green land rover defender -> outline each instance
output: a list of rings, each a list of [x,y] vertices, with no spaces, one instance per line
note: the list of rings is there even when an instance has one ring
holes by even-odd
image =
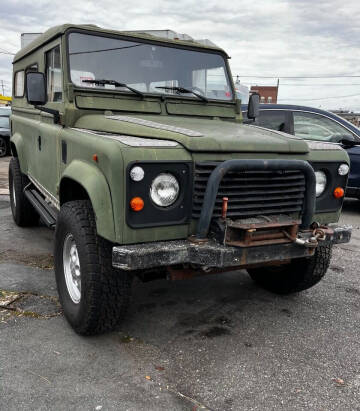
[[[50,29],[16,54],[14,61],[11,143],[12,157],[9,170],[10,195],[13,218],[18,226],[36,225],[40,219],[55,230],[54,258],[56,279],[60,300],[67,320],[79,334],[88,335],[114,329],[125,314],[130,299],[132,279],[136,275],[145,280],[162,276],[175,280],[200,275],[245,268],[255,282],[271,291],[284,294],[305,290],[320,281],[329,265],[333,243],[350,242],[351,228],[337,226],[349,169],[349,157],[338,145],[304,140],[285,134],[242,123],[240,100],[236,96],[226,52],[211,43],[165,36],[160,32],[122,32],[107,30],[91,25],[62,25]],[[259,95],[250,96],[248,118],[256,118]]]

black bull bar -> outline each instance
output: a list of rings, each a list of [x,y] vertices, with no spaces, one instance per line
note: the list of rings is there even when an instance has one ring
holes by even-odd
[[[303,172],[305,179],[306,187],[303,204],[301,228],[308,228],[312,223],[313,216],[315,212],[316,190],[316,182],[314,170],[308,162],[301,160],[273,160],[243,159],[233,159],[222,162],[214,169],[209,178],[206,189],[202,208],[197,228],[196,238],[200,240],[207,238],[212,217],[219,186],[224,176],[231,171],[256,171],[279,170],[299,170]]]

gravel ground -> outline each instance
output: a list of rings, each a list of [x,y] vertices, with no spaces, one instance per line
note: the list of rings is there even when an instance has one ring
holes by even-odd
[[[359,277],[360,201],[346,200],[342,221],[354,226],[352,243],[335,247],[331,266],[324,280],[313,288],[298,295],[281,297],[257,288],[243,270],[178,282],[156,281],[149,283],[134,282],[133,301],[127,320],[118,331],[100,337],[82,338],[75,334],[66,323],[58,303],[51,258],[53,232],[43,227],[20,229],[12,221],[8,197],[0,194],[0,281],[1,299],[12,299],[21,312],[0,309],[0,410],[187,410],[205,409],[214,410],[351,410],[360,409],[360,281]]]

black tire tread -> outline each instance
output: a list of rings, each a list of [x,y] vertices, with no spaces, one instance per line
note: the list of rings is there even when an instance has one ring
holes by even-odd
[[[63,276],[62,259],[62,247],[57,240],[60,225],[67,221],[71,221],[82,238],[82,244],[86,253],[86,263],[84,267],[80,261],[82,278],[86,274],[86,292],[82,295],[80,304],[84,304],[80,321],[70,323],[76,332],[82,335],[94,335],[110,331],[117,327],[124,317],[130,303],[132,277],[130,273],[115,270],[112,266],[112,244],[106,240],[97,235],[95,217],[90,201],[85,200],[67,202],[62,206],[59,216],[55,236],[55,255],[56,261],[55,268],[58,275]],[[60,292],[60,301],[62,300]]]
[[[12,157],[9,164],[9,183],[10,195],[11,207],[13,218],[16,224],[21,227],[25,227],[37,225],[39,221],[39,216],[36,211],[23,192],[23,191],[27,184],[29,184],[29,180],[26,175],[21,172],[20,165],[19,161],[17,157]],[[13,200],[12,184],[13,180],[15,184],[16,200],[16,206],[14,205]]]
[[[273,268],[267,267],[251,269],[247,270],[252,279],[263,288],[278,294],[289,294],[303,291],[310,288],[319,282],[323,278],[326,273],[330,263],[332,252],[332,243],[319,244],[315,252],[314,256],[306,258],[296,259],[286,266],[280,266],[277,272]]]

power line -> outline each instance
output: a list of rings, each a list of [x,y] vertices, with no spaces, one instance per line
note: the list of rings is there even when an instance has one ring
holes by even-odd
[[[288,101],[317,101],[330,99],[335,98],[339,99],[340,98],[356,97],[360,96],[360,94],[355,94],[351,95],[335,96],[331,96],[320,98],[298,98],[282,98],[277,100]]]
[[[280,83],[279,86],[285,86],[304,87],[319,87],[342,86],[360,86],[360,83],[322,83],[302,84]],[[249,85],[255,85],[252,83],[244,82],[240,84]]]
[[[1,47],[0,46],[0,51],[11,54],[16,54],[11,52],[10,52],[7,50]]]
[[[233,75],[233,77],[238,78],[252,78],[273,79],[319,79],[328,78],[360,78],[360,75],[333,75],[327,76],[323,75],[317,76],[267,76],[247,75]]]
[[[5,52],[0,51],[0,54],[11,55],[15,55],[15,53]]]

